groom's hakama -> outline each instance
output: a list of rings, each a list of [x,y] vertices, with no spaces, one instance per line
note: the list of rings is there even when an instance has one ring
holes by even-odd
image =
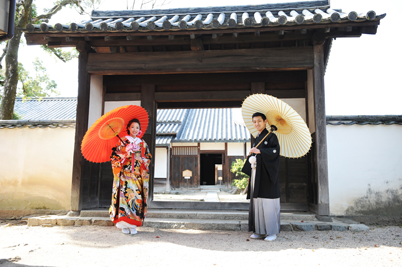
[[[249,218],[249,231],[262,235],[274,235],[280,233],[280,193],[278,176],[279,166],[279,159],[280,149],[277,137],[273,132],[257,147],[261,153],[256,155],[256,163],[252,164],[250,162],[250,155],[247,159],[242,171],[250,176],[247,198],[250,199]],[[256,139],[253,146],[255,146],[269,133],[265,128]]]

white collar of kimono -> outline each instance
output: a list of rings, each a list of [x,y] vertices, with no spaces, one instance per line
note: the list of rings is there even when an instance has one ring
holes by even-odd
[[[130,136],[126,136],[127,139],[132,143],[133,143],[137,144],[141,142],[141,139],[137,137],[133,138],[135,137]]]

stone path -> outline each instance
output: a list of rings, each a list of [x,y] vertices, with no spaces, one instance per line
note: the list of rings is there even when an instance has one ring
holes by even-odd
[[[144,223],[144,227],[151,227],[161,229],[182,229],[205,230],[220,230],[243,231],[248,231],[248,215],[247,211],[197,211],[175,210],[149,210],[148,215]],[[349,231],[368,231],[370,228],[363,224],[359,224],[353,221],[339,218],[326,218],[327,221],[319,221],[314,214],[302,213],[281,213],[281,231]],[[106,210],[88,210],[74,216],[60,215],[48,215],[28,218],[28,226],[82,226],[86,225],[107,226],[113,226],[113,225]]]

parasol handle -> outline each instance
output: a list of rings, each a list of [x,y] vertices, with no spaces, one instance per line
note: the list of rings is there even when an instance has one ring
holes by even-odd
[[[111,124],[108,124],[109,128],[115,133],[115,136],[117,136],[121,142],[125,145],[127,144],[122,140],[118,134],[110,125]]]
[[[272,132],[277,130],[277,127],[275,125],[271,125],[271,130],[258,144],[254,147],[256,148],[268,137],[271,132],[272,134]],[[249,153],[249,157],[251,154],[253,153]]]
[[[127,144],[122,140],[118,134],[116,135],[125,146]]]

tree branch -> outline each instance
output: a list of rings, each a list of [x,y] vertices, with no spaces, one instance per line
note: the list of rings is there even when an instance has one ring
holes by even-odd
[[[64,56],[60,54],[56,49],[48,47],[47,45],[42,45],[42,48],[46,51],[54,55],[58,58],[65,63],[68,61],[63,57]]]
[[[82,12],[83,10],[83,9],[80,5],[80,0],[62,0],[61,2],[56,5],[52,8],[50,10],[48,13],[40,15],[32,19],[32,23],[34,23],[40,20],[45,19],[49,19],[58,12],[64,7],[68,5],[75,5],[81,9]]]
[[[18,17],[18,21],[17,28],[23,29],[24,28],[25,28],[29,21],[31,16],[32,6],[32,1],[34,0],[24,0],[26,1],[22,2],[23,8],[24,9],[20,11]]]

